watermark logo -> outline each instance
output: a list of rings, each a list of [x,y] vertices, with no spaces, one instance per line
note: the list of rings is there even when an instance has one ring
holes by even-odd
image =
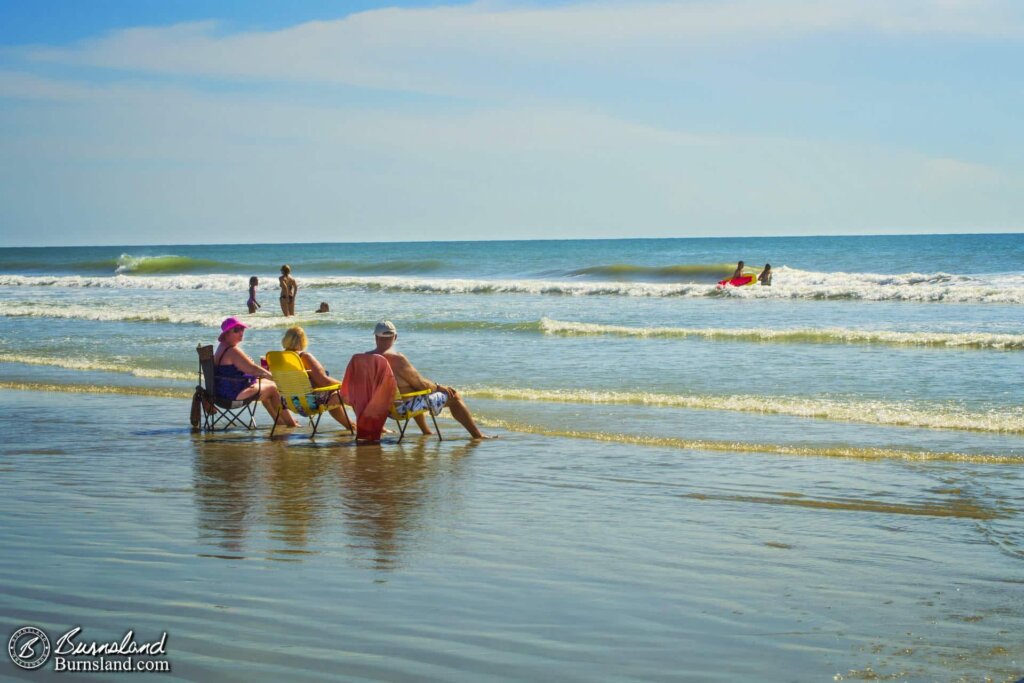
[[[30,626],[19,628],[11,637],[8,646],[8,653],[13,662],[19,667],[26,670],[34,670],[43,666],[49,659],[51,652],[51,644],[45,632],[38,628]]]
[[[157,639],[138,641],[133,630],[127,630],[119,640],[93,640],[84,638],[82,627],[76,626],[61,635],[52,646],[46,633],[37,627],[25,626],[14,632],[8,643],[8,653],[13,662],[22,669],[29,670],[41,669],[52,657],[54,672],[154,672],[165,673],[171,671],[171,663],[166,659],[168,634],[164,630]]]

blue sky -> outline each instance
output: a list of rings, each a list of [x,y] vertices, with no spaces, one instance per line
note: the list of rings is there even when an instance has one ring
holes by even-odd
[[[1024,94],[1018,71],[1024,59],[1024,3],[995,0],[774,0],[429,3],[111,0],[0,2],[0,247],[22,245],[705,236],[1020,231],[1024,226]]]

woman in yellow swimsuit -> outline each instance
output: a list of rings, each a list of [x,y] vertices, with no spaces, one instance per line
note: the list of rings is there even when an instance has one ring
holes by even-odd
[[[283,316],[293,316],[295,313],[295,300],[298,288],[296,280],[290,275],[291,271],[290,266],[284,264],[281,268],[282,275],[279,278],[280,288],[281,286],[280,303]]]

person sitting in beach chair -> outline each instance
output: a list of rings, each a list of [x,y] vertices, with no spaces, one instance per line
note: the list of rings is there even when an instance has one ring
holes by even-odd
[[[406,357],[393,349],[398,337],[397,329],[391,321],[384,320],[377,324],[374,331],[376,347],[367,353],[383,356],[388,363],[394,375],[402,399],[395,407],[396,420],[407,420],[414,413],[424,414],[429,411],[433,418],[444,408],[448,407],[452,415],[468,432],[475,439],[491,438],[480,431],[463,399],[453,387],[441,385],[422,376]],[[425,419],[417,421],[423,434],[431,433]]]
[[[350,431],[354,431],[342,401],[341,384],[334,381],[313,355],[307,351],[308,340],[303,327],[295,326],[287,330],[282,339],[282,347],[286,350],[267,352],[267,361],[282,398],[282,404],[287,411],[292,411],[309,418],[313,427],[311,438],[315,436],[323,412],[329,412],[336,421]],[[276,421],[271,437],[277,425]]]
[[[218,423],[224,421],[224,428],[233,424],[254,429],[255,400],[260,400],[271,416],[277,421],[280,411],[280,395],[276,385],[271,379],[271,373],[254,363],[240,347],[247,325],[233,316],[222,321],[218,347],[214,352],[211,346],[197,346],[204,383],[200,387],[205,429],[214,430]],[[293,418],[286,414],[282,419],[283,423],[293,427],[297,426]],[[244,425],[240,420],[245,419],[247,412],[249,418]]]
[[[342,390],[345,402],[352,406],[356,414],[357,425],[356,438],[361,441],[379,441],[397,396],[397,384],[390,366],[382,356],[368,353],[360,353],[352,356],[345,371]],[[404,429],[399,441],[404,434]]]

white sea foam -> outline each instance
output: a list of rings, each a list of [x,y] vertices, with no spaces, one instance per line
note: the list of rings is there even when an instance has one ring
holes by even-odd
[[[741,395],[678,395],[635,392],[584,390],[553,390],[483,387],[463,390],[467,396],[499,400],[542,401],[565,403],[637,405],[671,408],[747,412],[865,423],[877,425],[1004,433],[1024,433],[1024,408],[997,409],[981,412],[945,404],[917,405],[895,402],[836,399],[832,398]]]
[[[108,276],[33,276],[0,274],[0,286],[11,287],[47,287],[111,289],[190,290],[237,291],[245,292],[248,287],[248,278],[243,276],[229,275],[193,275],[137,276],[122,275]]]
[[[994,409],[986,411],[974,411],[948,404],[915,405],[897,402],[838,399],[834,398],[739,395],[667,394],[588,390],[553,390],[522,388],[478,387],[465,389],[461,392],[467,396],[501,401],[516,401],[628,405],[786,415],[835,421],[846,421],[891,426],[1004,433],[1024,433],[1024,407]],[[145,368],[133,366],[130,362],[113,359],[73,358],[4,352],[0,354],[0,362],[57,367],[71,370],[125,373],[139,377],[174,380],[192,380],[195,373],[167,368]]]
[[[844,328],[798,328],[782,329],[760,328],[713,328],[635,327],[564,321],[542,318],[539,327],[545,334],[571,336],[622,336],[646,338],[680,338],[693,337],[715,340],[769,342],[876,344],[903,346],[938,346],[956,348],[1009,349],[1024,349],[1024,334],[1006,334],[979,332],[952,333],[919,331],[864,330]]]
[[[557,280],[495,280],[390,276],[334,276],[297,278],[301,288],[356,288],[378,291],[436,294],[517,294],[579,296],[780,298],[803,299],[840,299],[950,303],[985,303],[1024,304],[1024,277],[1016,275],[973,277],[943,273],[910,273],[893,275],[865,273],[829,273],[805,271],[784,267],[777,268],[773,287],[718,287],[714,285],[625,282],[588,282]],[[244,276],[220,275],[166,275],[140,276],[118,275],[113,277],[0,275],[0,286],[182,290],[245,291],[248,282]]]
[[[72,370],[122,373],[144,378],[181,380],[179,379],[194,379],[197,374],[168,369],[133,367],[125,362],[121,363],[95,359],[27,355],[29,354],[0,353],[0,362],[42,366],[58,367]]]
[[[160,307],[145,309],[134,307],[129,308],[106,305],[93,305],[50,303],[45,304],[13,303],[0,302],[0,317],[25,317],[71,319],[105,322],[148,322],[196,325],[217,328],[225,317],[223,311],[199,312]],[[245,316],[244,320],[251,328],[272,328],[287,327],[298,324],[308,325],[330,321],[328,316],[311,314],[288,317],[280,316]]]
[[[556,320],[544,317],[538,321],[517,323],[478,321],[450,321],[410,322],[409,327],[417,329],[466,330],[484,329],[509,330],[525,332],[535,330],[547,335],[570,336],[621,336],[643,338],[684,338],[691,337],[712,340],[768,343],[876,344],[898,346],[920,346],[1009,350],[1024,350],[1024,334],[993,333],[981,331],[957,332],[870,330],[844,328],[736,328],[636,327]],[[179,324],[216,328],[224,318],[223,311],[200,311],[175,309],[165,306],[151,307],[50,303],[0,302],[0,317],[22,317],[72,319],[103,322],[145,322]],[[259,315],[245,317],[245,321],[253,327],[263,329],[282,328],[297,324],[371,325],[373,321],[340,319],[338,314],[323,315],[308,313],[292,317]]]

